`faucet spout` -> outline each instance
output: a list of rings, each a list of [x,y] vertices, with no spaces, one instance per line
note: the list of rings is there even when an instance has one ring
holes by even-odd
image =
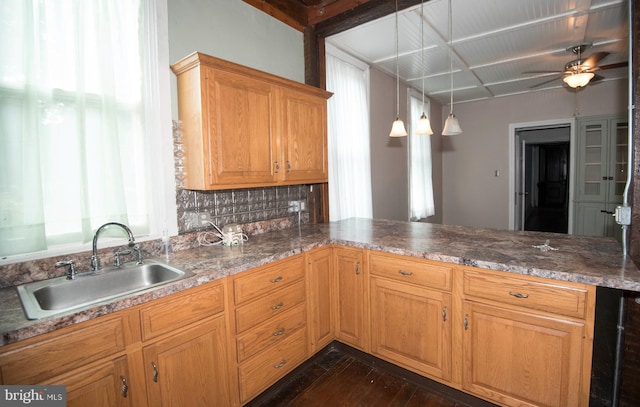
[[[115,222],[108,222],[99,227],[96,231],[93,238],[92,250],[91,265],[91,271],[97,271],[101,269],[101,263],[97,253],[97,244],[99,236],[102,230],[108,227],[113,226],[117,226],[123,229],[128,235],[129,247],[133,247],[135,244],[135,239],[132,232],[129,227],[121,223]]]

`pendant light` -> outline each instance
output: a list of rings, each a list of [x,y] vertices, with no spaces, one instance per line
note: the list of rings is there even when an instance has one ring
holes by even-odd
[[[424,28],[423,30],[424,22],[424,0],[421,0],[421,49],[422,83],[422,114],[418,121],[416,128],[415,134],[420,135],[432,135],[433,133],[431,127],[429,118],[426,115],[424,111],[424,101],[425,97],[424,92],[425,64],[424,66]]]
[[[444,128],[442,134],[444,136],[448,136],[457,135],[462,133],[458,120],[453,113],[453,74],[452,51],[452,4],[451,0],[449,0],[449,49],[450,71],[450,112],[445,122]]]
[[[398,63],[399,53],[398,14],[398,0],[395,1],[396,13],[395,18],[396,40],[396,97],[397,101],[396,105],[397,109],[397,113],[395,121],[393,122],[391,131],[388,137],[402,137],[407,136],[407,134],[403,121],[399,119],[399,70]]]

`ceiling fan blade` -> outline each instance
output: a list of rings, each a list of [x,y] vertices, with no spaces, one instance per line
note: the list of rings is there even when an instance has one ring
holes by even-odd
[[[604,77],[596,74],[590,81],[589,84],[592,84],[601,80],[605,78]]]
[[[546,84],[557,80],[561,78],[563,76],[559,76],[552,79],[537,84],[529,87],[531,89],[533,89],[541,86]]]
[[[624,62],[615,63],[606,65],[597,66],[595,70],[603,70],[619,68],[628,66],[628,61],[624,61]]]
[[[597,66],[598,62],[610,54],[606,52],[596,52],[591,55],[580,64],[581,69],[586,70],[592,69]]]
[[[563,71],[559,71],[540,70],[536,71],[525,71],[520,74],[549,74],[554,73],[558,74],[563,73]]]

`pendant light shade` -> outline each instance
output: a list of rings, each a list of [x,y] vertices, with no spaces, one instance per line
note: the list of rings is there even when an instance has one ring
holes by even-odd
[[[423,111],[421,116],[417,123],[416,128],[414,133],[417,135],[433,135],[433,130],[431,129],[430,120],[426,115],[424,111],[424,97],[425,99],[424,90],[424,79],[425,75],[424,70],[424,27],[424,0],[422,0],[421,3],[421,55],[422,77],[422,109]]]
[[[403,137],[408,135],[405,128],[403,121],[399,119],[399,79],[398,56],[399,51],[398,38],[399,34],[398,33],[398,4],[397,0],[395,2],[396,11],[395,16],[396,42],[396,104],[397,112],[395,121],[393,122],[391,131],[388,137]]]
[[[420,135],[432,135],[433,133],[431,127],[429,118],[426,116],[424,112],[423,112],[420,118],[417,123],[415,134]]]
[[[391,131],[389,135],[389,137],[403,137],[408,135],[408,134],[405,128],[403,121],[398,118],[395,118],[397,119],[393,122]]]
[[[457,117],[451,112],[445,122],[444,128],[442,134],[445,136],[449,136],[461,134],[462,130],[459,124]]]
[[[572,74],[564,77],[563,80],[566,84],[572,88],[585,87],[596,74],[589,72],[581,72],[583,73]]]
[[[462,134],[462,130],[459,124],[458,120],[453,113],[453,74],[452,51],[452,2],[453,1],[449,0],[449,48],[450,70],[450,81],[451,85],[450,96],[450,112],[447,119],[446,119],[444,128],[442,134],[444,136],[450,136]]]

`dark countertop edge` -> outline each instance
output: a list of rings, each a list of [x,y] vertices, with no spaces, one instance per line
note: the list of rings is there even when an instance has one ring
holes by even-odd
[[[333,238],[325,238],[302,244],[297,247],[267,254],[262,257],[222,270],[199,269],[194,276],[119,298],[96,304],[68,313],[36,320],[25,320],[14,323],[12,327],[0,327],[0,347],[36,336],[123,310],[193,288],[267,264],[316,249],[330,244],[371,250],[466,266],[544,278],[561,281],[573,282],[624,290],[640,292],[640,282],[624,280],[618,277],[612,278],[600,277],[578,273],[571,273],[507,265],[475,259],[407,250],[406,248]],[[169,260],[168,264],[189,269],[182,263],[188,260],[183,259],[177,261]],[[0,291],[14,291],[15,302],[20,303],[14,287],[0,289]],[[6,304],[0,303],[0,307]]]

